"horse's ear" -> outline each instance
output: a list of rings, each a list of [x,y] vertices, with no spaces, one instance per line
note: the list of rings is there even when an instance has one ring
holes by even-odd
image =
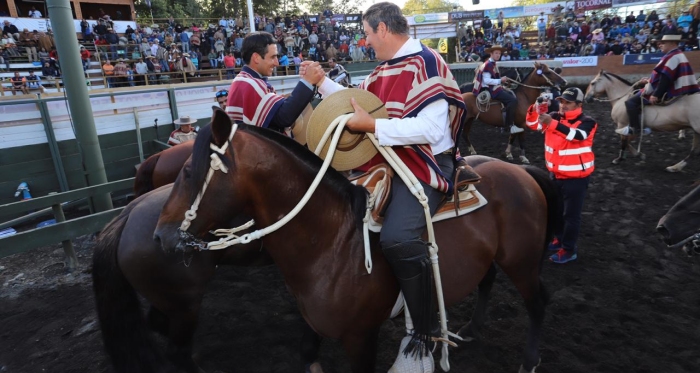
[[[230,133],[232,129],[232,124],[231,120],[224,110],[217,106],[212,106],[213,112],[211,123],[212,139],[216,146],[220,147],[228,140]]]

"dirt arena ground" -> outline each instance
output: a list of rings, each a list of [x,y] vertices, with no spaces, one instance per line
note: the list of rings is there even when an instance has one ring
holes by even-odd
[[[690,138],[678,142],[674,133],[646,135],[642,148],[647,160],[631,159],[616,167],[611,164],[618,148],[606,103],[587,104],[586,111],[600,122],[595,147],[597,169],[592,178],[584,212],[578,261],[564,265],[546,264],[542,275],[552,295],[542,336],[540,372],[698,372],[700,364],[700,290],[695,288],[700,277],[700,264],[678,251],[669,251],[655,233],[656,223],[669,207],[690,190],[700,168],[700,161],[690,165],[682,174],[668,174],[663,169],[685,157],[690,147]],[[56,245],[0,260],[0,372],[110,372],[96,322],[89,270],[92,238],[76,239],[80,263],[80,270],[68,275],[62,267],[62,250]],[[253,269],[221,268],[205,299],[196,344],[196,358],[207,372],[303,372],[298,353],[302,320],[275,267]],[[482,340],[463,344],[451,352],[452,372],[517,372],[524,346],[527,315],[520,296],[502,272],[497,279]],[[377,372],[386,372],[395,358],[403,325],[402,317],[385,322],[380,337]],[[507,138],[496,129],[477,123],[471,139],[480,153],[501,158]],[[321,354],[325,372],[350,372],[339,342],[323,341]],[[450,329],[455,330],[468,321],[476,301],[474,295],[450,311]],[[534,165],[543,167],[542,135],[527,133],[528,156]]]

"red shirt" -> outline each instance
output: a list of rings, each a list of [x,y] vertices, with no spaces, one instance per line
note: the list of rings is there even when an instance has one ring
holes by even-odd
[[[234,68],[235,66],[235,59],[233,56],[229,55],[228,55],[223,58],[223,60],[224,66],[228,68]]]
[[[91,56],[90,52],[86,49],[81,49],[80,53],[82,61],[83,60],[89,60]]]

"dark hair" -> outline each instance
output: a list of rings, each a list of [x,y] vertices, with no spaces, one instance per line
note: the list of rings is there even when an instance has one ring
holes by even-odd
[[[373,4],[363,15],[362,20],[367,22],[373,31],[376,32],[379,23],[384,23],[390,33],[401,35],[407,35],[409,30],[407,20],[402,14],[401,9],[396,4],[387,2]]]
[[[268,51],[268,46],[271,45],[276,44],[276,41],[270,33],[264,32],[253,32],[245,37],[241,50],[243,60],[245,64],[249,64],[254,53],[257,53],[264,58]]]

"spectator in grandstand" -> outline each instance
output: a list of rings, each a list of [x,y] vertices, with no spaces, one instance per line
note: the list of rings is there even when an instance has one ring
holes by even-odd
[[[12,84],[11,87],[13,95],[15,95],[18,90],[24,94],[29,94],[29,91],[27,87],[26,80],[25,78],[21,77],[19,72],[15,71],[13,76],[10,80]]]
[[[122,87],[127,85],[128,81],[128,73],[129,67],[125,62],[123,58],[119,58],[116,65],[115,64],[113,69],[114,75],[113,82],[114,87]]]
[[[37,51],[37,39],[34,34],[30,33],[26,27],[20,36],[20,42],[24,47],[27,54],[28,62],[33,63],[31,62],[39,61]]]
[[[33,69],[29,69],[31,70],[28,70],[28,76],[26,77],[27,87],[29,90],[34,89],[38,89],[42,93],[44,93],[44,88],[41,84],[39,76],[35,74]]]
[[[90,62],[91,55],[89,51],[88,51],[86,47],[81,45],[80,48],[80,55],[83,68],[84,72],[88,70]]]
[[[4,46],[0,45],[0,65],[4,65],[4,70],[1,66],[0,69],[2,71],[7,71],[10,69],[9,54]]]
[[[42,13],[33,6],[32,6],[28,13],[28,17],[31,18],[42,18]]]
[[[227,72],[226,80],[227,79],[234,79],[236,74],[235,75],[235,70],[236,62],[234,57],[232,53],[230,52],[229,51],[223,59],[223,65]]]
[[[19,40],[20,38],[20,34],[18,28],[7,20],[4,21],[3,33],[13,37],[14,40]]]
[[[679,16],[676,22],[678,29],[682,30],[682,32],[687,32],[691,25],[693,20],[693,18],[690,14],[689,10],[684,10],[681,15],[682,16]]]
[[[134,69],[136,76],[134,76],[134,81],[137,85],[141,85],[145,84],[145,75],[148,74],[148,67],[147,63],[145,63],[143,58],[138,58],[138,59],[134,66]]]
[[[102,67],[103,75],[105,76],[108,88],[111,88],[113,83],[114,71],[114,65],[112,65],[110,60],[108,58],[103,65]]]
[[[673,19],[668,19],[670,20],[666,20],[665,24],[661,31],[662,35],[674,35],[679,34],[678,29],[674,24]]]

